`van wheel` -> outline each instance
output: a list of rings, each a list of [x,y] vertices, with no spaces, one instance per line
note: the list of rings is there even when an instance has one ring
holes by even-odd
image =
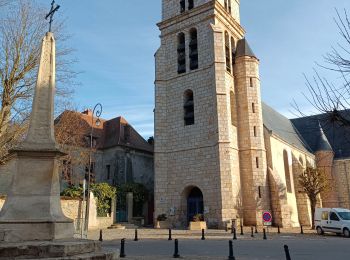
[[[323,229],[321,227],[317,227],[317,230],[316,228],[317,232],[318,235],[323,235],[324,233]]]
[[[350,237],[350,233],[349,229],[345,228],[344,227],[343,233],[345,237],[349,238]]]

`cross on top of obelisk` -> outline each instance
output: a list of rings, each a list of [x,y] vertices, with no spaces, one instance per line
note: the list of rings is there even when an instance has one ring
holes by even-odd
[[[54,14],[57,12],[60,7],[60,5],[56,5],[55,7],[55,0],[53,0],[51,4],[51,8],[50,12],[46,15],[45,19],[47,20],[50,16],[49,27],[49,32],[51,32],[52,25],[53,19]]]

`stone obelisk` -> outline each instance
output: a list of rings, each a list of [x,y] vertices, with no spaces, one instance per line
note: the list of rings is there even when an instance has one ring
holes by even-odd
[[[73,225],[73,221],[64,216],[61,208],[60,199],[60,189],[58,169],[58,160],[63,154],[58,148],[54,136],[54,103],[55,81],[55,41],[53,33],[48,32],[43,39],[38,73],[28,134],[24,141],[15,149],[12,152],[16,161],[16,172],[13,173],[13,178],[10,190],[3,208],[0,214],[0,240],[8,242],[13,242],[41,240],[72,239],[74,230]]]

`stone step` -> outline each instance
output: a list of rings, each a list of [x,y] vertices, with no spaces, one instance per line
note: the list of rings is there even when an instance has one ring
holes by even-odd
[[[110,229],[136,229],[140,227],[134,224],[128,223],[117,223],[115,224],[114,224],[107,228]]]
[[[18,243],[0,243],[0,260],[11,259],[32,259],[57,258],[68,257],[82,254],[99,253],[101,252],[101,246],[100,242],[96,241],[88,240],[80,240],[76,240],[52,241],[38,241]]]
[[[117,252],[99,252],[95,253],[83,254],[72,256],[63,257],[55,258],[43,258],[40,260],[112,260],[119,259],[119,251]],[[38,258],[33,258],[35,259],[25,259],[28,260],[35,260]]]

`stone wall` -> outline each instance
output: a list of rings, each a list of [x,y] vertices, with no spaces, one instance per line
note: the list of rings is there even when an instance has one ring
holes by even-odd
[[[174,17],[181,14],[180,11],[180,1],[168,0],[162,0],[162,20],[166,20]],[[231,14],[234,19],[239,22],[240,17],[239,16],[239,0],[230,0],[231,2]],[[214,2],[214,0],[198,0],[194,0],[194,7],[197,7],[205,4],[212,3]],[[222,10],[224,7],[224,0],[215,0],[215,1],[216,3],[220,3]],[[188,1],[186,0],[186,8],[184,9],[188,10]]]
[[[277,136],[265,131],[265,139],[268,139],[268,145],[267,145],[270,173],[269,179],[271,192],[271,203],[276,223],[281,226],[291,226],[296,227],[300,225],[311,225],[311,214],[308,200],[305,194],[299,186],[298,181],[298,176],[304,169],[309,162],[314,162],[315,159],[313,155],[305,151],[303,151],[285,142]],[[287,183],[284,165],[284,161],[283,152],[286,151],[288,155],[288,165],[290,174],[291,192],[287,192]]]
[[[78,199],[73,199],[65,197],[61,197],[61,205],[64,215],[73,220],[74,220],[74,224],[77,232],[80,229],[78,228],[82,214],[82,211],[85,210],[85,203]],[[114,220],[113,215],[115,214],[113,210],[110,217],[97,217],[96,212],[96,202],[93,196],[91,198],[90,207],[89,228],[90,230],[107,228],[113,224]],[[2,196],[0,198],[0,212],[4,204],[6,197]]]
[[[11,182],[12,178],[12,174],[10,173],[14,172],[15,164],[16,160],[14,159],[13,159],[5,165],[0,166],[0,195],[6,195],[8,192]]]
[[[350,209],[350,159],[342,159],[338,160],[335,160],[333,164],[333,169],[332,173],[335,180],[338,197],[340,207]]]

